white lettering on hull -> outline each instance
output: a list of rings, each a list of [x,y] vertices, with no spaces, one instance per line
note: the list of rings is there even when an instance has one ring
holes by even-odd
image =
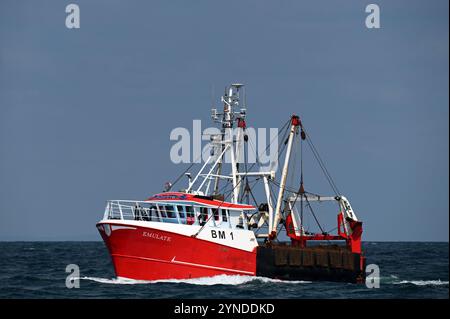
[[[146,232],[145,230],[142,234],[143,237],[147,237],[158,240],[164,241],[171,242],[171,237],[152,232]]]

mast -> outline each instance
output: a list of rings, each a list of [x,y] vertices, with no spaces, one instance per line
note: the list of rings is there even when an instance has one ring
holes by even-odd
[[[277,227],[281,219],[281,208],[288,172],[289,164],[293,141],[297,128],[300,124],[300,118],[296,115],[292,115],[291,120],[291,127],[288,142],[286,153],[285,160],[283,168],[278,196],[276,206],[274,213],[274,217],[271,234],[270,235],[270,239],[276,239]]]
[[[233,84],[226,88],[225,87],[225,92],[221,99],[223,103],[223,113],[219,114],[216,109],[212,109],[212,116],[214,121],[222,123],[222,151],[224,146],[229,145],[231,165],[231,171],[233,186],[233,202],[237,204],[241,188],[238,164],[239,159],[241,156],[241,148],[243,135],[242,131],[245,127],[245,120],[244,122],[246,111],[245,106],[240,106],[240,98],[239,94],[242,84]],[[221,151],[222,155],[217,165],[216,175],[214,185],[214,194],[218,193],[219,182],[225,154]],[[238,127],[236,140],[235,141],[233,132],[234,124],[236,118],[238,121]],[[222,121],[219,120],[219,115],[222,115]],[[239,109],[239,111],[235,111],[235,109]]]
[[[222,114],[218,113],[216,108],[212,108],[212,114],[211,116],[214,122],[218,123],[222,123],[221,133],[220,136],[217,136],[217,139],[220,139],[220,152],[221,154],[224,148],[225,132],[226,127],[225,120],[225,112],[226,106],[223,98],[227,96],[226,87],[225,90],[224,94],[221,98],[222,102],[224,102],[224,110]],[[214,189],[213,194],[218,195],[219,187],[220,176],[222,171],[222,159],[223,161],[222,155],[219,159],[218,165],[217,166],[216,175],[214,183]],[[222,115],[222,121],[220,120],[219,119],[219,115]]]
[[[238,173],[235,155],[234,140],[233,132],[234,116],[233,107],[234,101],[233,96],[234,98],[233,86],[229,87],[228,99],[224,100],[225,104],[224,113],[225,117],[226,129],[225,139],[230,145],[230,153],[232,173],[233,197],[233,202],[236,203],[238,202],[238,197],[239,193],[237,181],[238,180],[237,173]]]

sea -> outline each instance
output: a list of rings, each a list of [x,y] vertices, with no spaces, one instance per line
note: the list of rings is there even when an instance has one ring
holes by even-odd
[[[261,277],[241,276],[220,276],[183,280],[135,281],[116,278],[111,261],[104,243],[100,242],[0,242],[0,299],[20,298],[133,298],[144,299],[167,298],[181,298],[218,299],[237,298],[250,299],[254,298],[321,299],[349,298],[354,299],[405,299],[409,298],[442,299],[449,299],[449,244],[433,242],[363,242],[363,248],[368,264],[377,265],[380,274],[369,285],[344,283],[299,281],[284,281]],[[68,275],[74,276],[75,280],[67,280]],[[74,269],[79,269],[79,275],[75,276]],[[374,284],[379,278],[379,285]]]

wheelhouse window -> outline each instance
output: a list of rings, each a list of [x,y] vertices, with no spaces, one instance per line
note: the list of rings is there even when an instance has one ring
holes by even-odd
[[[159,218],[157,208],[156,206],[151,206],[149,209],[149,215],[150,221],[158,220]]]
[[[191,225],[195,223],[195,217],[194,210],[193,206],[185,206],[186,212],[186,223],[189,225]]]
[[[179,216],[180,218],[185,219],[186,217],[184,210],[184,206],[178,205],[177,207]]]
[[[205,224],[208,218],[208,208],[206,207],[200,207],[200,212],[199,221],[202,225]]]
[[[159,209],[162,217],[165,218],[167,217],[165,207],[164,205],[159,205]]]
[[[166,213],[168,218],[176,219],[177,218],[176,215],[174,208],[175,207],[171,205],[167,205],[169,206],[166,206]]]
[[[186,211],[187,217],[193,217],[195,216],[193,207],[191,206],[186,206],[185,209],[186,207]]]
[[[217,208],[212,208],[212,211],[214,218],[215,221],[219,221],[219,209]]]
[[[222,220],[223,222],[227,222],[228,220],[228,216],[227,218],[228,213],[226,209],[221,209]]]

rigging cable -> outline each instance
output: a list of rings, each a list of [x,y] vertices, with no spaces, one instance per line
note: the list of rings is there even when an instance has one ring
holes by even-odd
[[[306,195],[305,194],[305,199],[307,203],[307,208],[308,206],[318,226],[322,233],[322,235],[325,235],[326,234],[319,222],[316,216],[308,199]]]
[[[243,179],[240,179],[228,194],[224,198],[224,199],[217,208],[218,209],[224,204],[226,199],[231,195],[236,187],[238,187],[238,186]],[[211,214],[209,217],[197,232],[193,235],[190,236],[196,238],[200,232],[201,232],[212,217],[215,214]],[[265,153],[270,146],[271,146],[275,139],[276,138],[278,138],[278,133],[277,136],[276,135],[265,149],[264,151]],[[290,119],[283,125],[282,130],[291,122],[291,119]],[[250,171],[256,163],[256,162],[250,166]]]
[[[326,167],[319,153],[314,145],[310,136],[306,131],[304,128],[304,131],[307,138],[306,140],[311,149],[313,154],[317,161],[325,176],[334,192],[336,196],[340,196],[340,192],[334,181]]]
[[[201,158],[202,154],[201,152],[198,157],[190,164],[188,168],[181,173],[178,177],[170,186],[167,190],[168,191],[170,191],[173,187],[193,166],[193,165]]]

